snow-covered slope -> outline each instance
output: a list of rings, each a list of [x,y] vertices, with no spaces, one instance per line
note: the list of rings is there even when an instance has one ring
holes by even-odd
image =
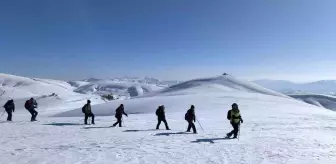
[[[14,99],[17,111],[21,111],[26,112],[24,108],[24,102],[31,97],[34,97],[37,101],[39,105],[38,111],[53,113],[62,112],[62,111],[80,107],[85,104],[88,99],[91,99],[93,104],[105,103],[106,102],[100,98],[102,97],[95,95],[86,95],[77,93],[72,90],[76,89],[66,82],[62,81],[46,79],[30,78],[11,75],[4,74],[0,74],[0,105],[2,106],[9,99]]]
[[[254,82],[264,87],[280,92],[288,94],[308,93],[330,94],[335,94],[336,92],[336,81],[334,80],[325,80],[308,83],[294,83],[289,81],[279,80],[258,80]]]
[[[222,76],[207,78],[197,79],[188,81],[175,85],[166,88],[164,89],[144,96],[168,95],[173,94],[186,94],[195,93],[218,92],[233,92],[237,91],[242,92],[256,93],[283,97],[288,97],[280,93],[262,87],[253,83],[246,81],[240,80],[232,76],[228,75],[224,75]]]
[[[307,103],[321,107],[335,111],[336,111],[336,97],[332,96],[325,95],[319,94],[291,94],[293,95],[288,95],[290,96],[297,99],[301,100]]]
[[[71,85],[66,82],[54,80],[45,79],[31,78],[17,76],[5,74],[0,74],[0,94],[2,98],[20,98],[36,96],[49,95],[53,93],[55,93],[62,96],[65,95],[75,95],[78,93],[74,93],[73,90],[74,89]]]
[[[336,113],[331,111],[296,100],[247,82],[241,81],[231,77],[218,77],[201,80],[193,80],[150,95],[126,100],[118,100],[102,105],[92,105],[92,110],[96,117],[96,125],[83,126],[83,115],[80,109],[71,110],[57,114],[56,117],[38,117],[39,122],[28,123],[29,113],[15,113],[13,123],[3,123],[0,127],[1,134],[0,163],[33,164],[39,163],[52,164],[56,163],[69,164],[84,164],[88,163],[107,164],[113,163],[118,164],[152,164],[156,163],[179,164],[230,164],[234,163],[265,164],[273,163],[280,164],[332,164],[336,163]],[[234,102],[238,103],[244,122],[241,126],[240,136],[239,140],[231,140],[223,138],[232,128],[226,117],[227,111]],[[204,132],[196,122],[198,134],[186,133],[187,124],[183,116],[192,103],[196,106],[197,121],[201,122]],[[155,130],[157,119],[155,113],[157,106],[162,104],[166,105],[166,115],[171,131]],[[113,115],[115,108],[121,103],[125,104],[126,113],[134,113],[123,118],[125,127],[119,128],[109,128],[115,120]],[[46,111],[45,116],[55,115]]]
[[[95,114],[102,115],[111,115],[114,113],[114,109],[122,102],[126,104],[129,108],[130,112],[135,113],[146,113],[153,112],[153,109],[157,107],[158,105],[163,104],[170,106],[172,101],[175,107],[170,110],[176,111],[180,111],[190,104],[196,104],[201,107],[205,109],[209,102],[213,102],[224,101],[221,99],[225,98],[230,99],[234,98],[238,101],[239,97],[245,98],[246,97],[256,97],[256,98],[268,96],[275,96],[287,99],[292,99],[287,96],[246,81],[236,79],[232,76],[219,76],[212,78],[206,78],[193,80],[174,85],[167,88],[146,94],[135,98],[130,101],[115,101],[108,103],[99,105],[94,108],[100,109]],[[81,109],[77,109],[72,111],[66,112],[56,116],[82,116]]]

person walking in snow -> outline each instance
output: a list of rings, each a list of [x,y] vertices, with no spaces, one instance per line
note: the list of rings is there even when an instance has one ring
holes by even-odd
[[[7,113],[8,114],[7,121],[12,121],[12,114],[15,110],[14,100],[12,98],[10,101],[9,99],[3,107],[5,108],[5,110]]]
[[[115,116],[117,118],[117,122],[113,124],[113,127],[115,127],[118,123],[120,128],[121,126],[122,128],[122,115],[126,115],[127,117],[129,116],[125,113],[124,109],[124,105],[122,104],[116,109]]]
[[[232,105],[232,109],[228,111],[227,115],[227,119],[230,120],[231,126],[232,124],[233,130],[229,133],[227,133],[227,138],[231,138],[232,134],[233,135],[235,136],[232,138],[237,138],[239,130],[240,124],[241,123],[243,123],[243,119],[242,118],[237,104],[235,103],[233,104]]]
[[[36,121],[36,116],[37,118],[38,112],[34,109],[36,109],[38,105],[36,101],[36,100],[33,99],[35,98],[32,98],[26,101],[24,106],[26,110],[27,109],[29,111],[32,116],[31,117],[31,121]]]
[[[185,115],[185,119],[188,123],[187,133],[188,132],[190,132],[191,128],[193,129],[193,133],[195,134],[197,133],[196,128],[194,122],[196,122],[195,107],[194,105],[191,105],[191,108],[189,109]]]
[[[159,129],[159,127],[162,121],[163,122],[164,122],[166,129],[166,130],[170,130],[168,124],[166,120],[165,113],[165,109],[164,105],[161,105],[161,107],[160,105],[156,111],[156,114],[158,118],[158,123],[156,129]]]
[[[87,104],[86,104],[82,107],[82,111],[85,115],[84,122],[85,125],[89,124],[87,122],[89,117],[91,117],[91,123],[94,124],[95,124],[94,119],[95,116],[94,115],[92,112],[91,107],[91,101],[89,100],[87,100]]]

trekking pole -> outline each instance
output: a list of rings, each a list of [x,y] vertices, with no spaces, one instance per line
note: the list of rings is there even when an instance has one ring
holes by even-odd
[[[196,119],[197,121],[203,132],[204,132],[204,130],[197,118]]]
[[[5,110],[0,117],[1,119],[5,113]]]
[[[238,127],[238,137],[237,138],[239,142],[240,130],[240,124]]]
[[[125,127],[126,127],[124,122],[122,117],[122,123],[124,126]]]

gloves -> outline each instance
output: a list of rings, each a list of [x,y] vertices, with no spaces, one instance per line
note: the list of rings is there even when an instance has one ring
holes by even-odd
[[[241,118],[241,123],[243,123],[243,120]]]
[[[128,117],[127,113],[126,116],[127,117]]]

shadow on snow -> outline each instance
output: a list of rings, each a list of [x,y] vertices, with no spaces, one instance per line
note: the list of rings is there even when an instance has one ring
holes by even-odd
[[[73,123],[50,123],[48,124],[42,124],[45,125],[59,126],[74,126],[83,125],[85,124]]]
[[[150,129],[146,130],[126,130],[122,132],[142,132],[153,131],[157,131],[157,129]]]
[[[191,141],[191,143],[195,143],[208,142],[214,144],[212,143],[216,143],[213,141],[224,140],[230,140],[234,138],[210,138],[208,139],[198,139],[195,141]]]
[[[104,127],[84,127],[84,129],[101,129],[108,128],[112,128],[114,126],[106,126]]]
[[[185,134],[192,134],[194,133],[181,132],[177,132],[175,133],[158,133],[154,136],[168,136],[172,135]]]

